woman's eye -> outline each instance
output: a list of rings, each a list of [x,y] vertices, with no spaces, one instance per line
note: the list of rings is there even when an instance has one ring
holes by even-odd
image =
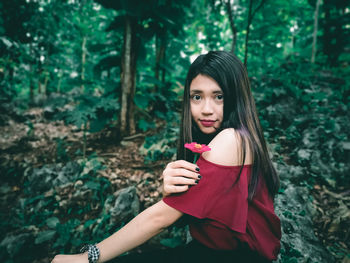
[[[223,101],[224,96],[220,94],[221,95],[218,95],[217,94],[216,99],[221,101],[222,99]]]
[[[198,101],[202,98],[201,97],[200,95],[193,95],[191,96],[192,100],[197,101]]]

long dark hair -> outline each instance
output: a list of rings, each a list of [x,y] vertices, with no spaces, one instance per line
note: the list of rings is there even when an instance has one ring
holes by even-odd
[[[199,128],[192,120],[190,105],[190,86],[193,79],[200,74],[208,76],[215,80],[222,89],[224,96],[224,115],[222,124],[220,128],[217,132],[227,128],[234,128],[237,133],[240,137],[242,144],[242,150],[241,155],[242,163],[241,172],[245,161],[246,147],[249,147],[252,154],[253,161],[251,178],[248,190],[248,199],[252,200],[256,192],[259,181],[259,176],[263,176],[270,194],[273,198],[279,189],[279,179],[276,171],[270,159],[260,123],[257,113],[255,103],[252,95],[247,72],[245,67],[239,59],[234,55],[228,52],[222,51],[211,51],[205,55],[200,55],[190,66],[186,79],[182,110],[182,119],[177,158],[192,161],[193,157],[192,153],[184,148],[184,143],[195,141],[201,143],[207,143],[212,139],[215,134],[208,136],[200,132]]]

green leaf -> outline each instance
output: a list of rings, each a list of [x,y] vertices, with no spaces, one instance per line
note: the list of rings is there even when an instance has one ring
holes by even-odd
[[[300,216],[305,216],[306,215],[306,211],[305,210],[301,210],[299,213]]]
[[[35,240],[35,244],[40,244],[44,242],[48,241],[52,239],[56,233],[56,230],[48,230],[46,231],[40,232],[38,235]]]
[[[88,118],[86,114],[86,113],[76,110],[75,110],[68,113],[68,117],[66,119],[68,123],[71,123],[75,125],[79,128],[86,122],[87,122]]]
[[[91,121],[90,123],[90,127],[89,131],[92,132],[98,132],[102,130],[107,124],[110,120],[111,119],[105,118],[101,117],[103,118],[98,118]]]
[[[298,263],[298,262],[297,258],[293,257],[288,259],[284,262],[289,263]]]
[[[155,126],[154,122],[149,122],[143,119],[140,119],[138,123],[138,127],[143,131],[145,132],[146,131],[150,129],[155,127]]]
[[[94,156],[90,156],[91,159],[87,161],[84,165],[84,166],[83,170],[81,174],[84,175],[89,174],[91,172],[96,173],[94,172],[98,171],[98,170],[103,168],[103,166],[99,160]]]
[[[148,107],[149,103],[149,98],[145,96],[137,94],[136,94],[134,98],[134,103],[135,101],[136,106],[142,109],[146,109]]]
[[[118,110],[120,107],[119,103],[118,103],[117,99],[108,97],[103,97],[98,100],[99,101],[95,104],[95,108],[98,109],[102,109],[106,112],[111,110],[114,111]]]
[[[84,229],[89,227],[95,223],[97,221],[94,219],[91,219],[87,220],[84,224]]]
[[[91,189],[95,190],[99,190],[100,188],[100,184],[92,181],[87,181],[85,184],[85,186]]]
[[[60,222],[58,218],[56,217],[51,217],[47,219],[46,222],[47,226],[50,228],[55,228],[58,223]]]
[[[177,237],[172,238],[164,239],[163,239],[159,242],[163,245],[167,247],[174,248],[182,244],[183,243],[181,238]]]
[[[326,121],[325,126],[325,132],[328,133],[332,133],[335,129],[335,121],[332,119],[330,119]]]

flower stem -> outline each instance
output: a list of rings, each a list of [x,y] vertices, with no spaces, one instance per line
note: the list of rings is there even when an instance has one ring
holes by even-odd
[[[193,163],[195,164],[197,161],[200,155],[201,154],[195,153],[194,155],[194,159]]]

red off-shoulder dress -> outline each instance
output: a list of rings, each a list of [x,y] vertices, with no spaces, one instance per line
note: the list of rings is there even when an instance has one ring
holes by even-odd
[[[208,161],[201,156],[197,162],[202,177],[200,181],[197,185],[193,186],[186,192],[165,197],[163,201],[170,206],[182,212],[191,216],[189,222],[189,227],[191,235],[196,240],[210,248],[221,250],[234,250],[239,247],[242,243],[248,245],[250,249],[257,252],[267,259],[272,260],[276,259],[280,249],[281,229],[279,218],[275,215],[273,203],[273,199],[269,196],[267,187],[262,177],[259,183],[257,192],[252,201],[248,201],[248,186],[250,178],[251,169],[251,165],[244,165],[242,172],[237,182],[236,182],[241,166],[231,166],[219,165]]]

